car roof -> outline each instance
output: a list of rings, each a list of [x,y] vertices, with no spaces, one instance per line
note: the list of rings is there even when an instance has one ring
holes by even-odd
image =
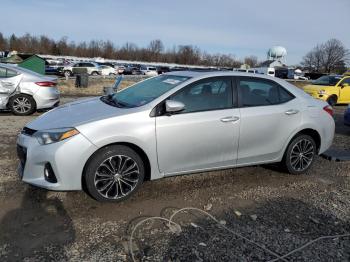
[[[168,75],[172,75],[189,77],[194,78],[214,77],[217,76],[236,76],[255,77],[268,79],[272,79],[277,80],[275,79],[277,78],[262,74],[255,74],[243,72],[235,71],[194,71],[188,70],[186,71],[172,71],[165,74]]]

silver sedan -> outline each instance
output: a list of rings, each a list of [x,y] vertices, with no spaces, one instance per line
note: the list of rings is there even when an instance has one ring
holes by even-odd
[[[59,107],[39,117],[24,127],[18,138],[19,173],[22,181],[51,190],[80,190],[84,188],[91,196],[100,201],[120,201],[128,197],[139,188],[144,180],[155,179],[176,175],[268,163],[279,163],[282,169],[291,174],[304,174],[310,169],[316,156],[329,148],[332,143],[335,125],[332,115],[332,109],[327,103],[314,99],[299,89],[283,80],[260,75],[255,75],[237,72],[217,72],[205,73],[187,71],[167,73],[138,83],[114,94],[70,103]]]
[[[47,109],[58,106],[60,95],[57,86],[57,79],[52,77],[47,77],[17,66],[5,64],[0,64],[0,110],[11,110],[16,115],[29,115],[40,109]]]

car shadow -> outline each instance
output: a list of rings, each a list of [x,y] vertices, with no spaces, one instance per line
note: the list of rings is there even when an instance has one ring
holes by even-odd
[[[43,189],[33,188],[29,186],[26,191],[21,202],[21,206],[7,213],[0,222],[0,246],[6,248],[0,256],[2,261],[21,261],[26,258],[34,262],[38,257],[44,260],[56,260],[65,261],[69,259],[64,254],[64,245],[73,242],[75,238],[75,232],[72,221],[65,209],[61,201],[57,198],[48,198],[48,191]]]
[[[171,233],[166,224],[157,222],[147,223],[139,228],[134,236],[134,254],[136,258],[141,260],[147,258],[148,262],[156,259],[164,261],[269,261],[277,257],[260,247],[262,246],[281,256],[288,253],[321,236],[350,234],[350,223],[338,218],[331,213],[303,201],[284,197],[245,208],[238,213],[234,208],[225,210],[214,215],[220,221],[221,225],[202,213],[194,211],[180,213],[172,220],[181,225],[181,232]],[[350,237],[344,237],[318,241],[307,247],[287,257],[286,261],[346,261],[350,254]],[[135,221],[140,221],[136,219],[130,222],[135,226]],[[130,237],[130,225],[127,232]],[[221,226],[226,226],[231,232]],[[250,241],[257,243],[259,247]],[[247,237],[244,240],[241,236]]]

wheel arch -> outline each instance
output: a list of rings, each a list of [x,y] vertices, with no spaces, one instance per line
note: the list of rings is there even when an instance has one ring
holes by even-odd
[[[145,176],[144,180],[148,182],[151,178],[151,166],[149,158],[143,149],[137,145],[129,142],[117,142],[113,143],[107,144],[99,148],[91,154],[91,155],[87,160],[84,165],[83,170],[81,176],[81,181],[82,187],[85,191],[86,186],[85,183],[84,176],[87,165],[92,157],[100,150],[109,146],[120,145],[126,146],[134,150],[141,158],[144,164],[145,170]]]
[[[293,140],[295,138],[300,135],[308,135],[313,138],[316,144],[317,153],[319,152],[321,145],[321,137],[318,131],[312,128],[303,128],[294,134],[289,141],[286,148],[285,147],[284,153],[284,155],[288,147]]]
[[[9,108],[9,104],[12,97],[16,95],[21,95],[21,94],[29,96],[34,100],[35,104],[34,105],[36,110],[37,106],[37,101],[35,100],[33,92],[32,92],[28,90],[20,90],[22,91],[17,91],[10,95],[7,100],[6,105],[7,110]]]

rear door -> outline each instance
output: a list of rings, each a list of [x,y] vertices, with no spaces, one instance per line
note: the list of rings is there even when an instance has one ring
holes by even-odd
[[[281,86],[274,81],[256,77],[239,77],[237,81],[241,119],[240,128],[240,134],[238,155],[237,164],[241,165],[272,161],[279,157],[284,145],[295,128],[298,127],[301,121],[301,112],[297,109],[299,108],[298,101],[294,96]]]
[[[172,96],[169,99],[182,102],[185,106],[185,110],[179,113],[171,115],[167,115],[164,111],[156,117],[156,131],[157,143],[158,163],[160,171],[166,174],[170,174],[207,169],[215,167],[232,166],[236,163],[238,143],[240,118],[239,111],[236,107],[236,95],[232,88],[232,77],[216,77],[214,78],[208,78],[188,85]]]
[[[3,104],[7,102],[7,100],[8,96],[14,92],[18,86],[21,80],[22,76],[17,71],[3,67],[0,67],[0,107],[1,107],[5,106]]]

